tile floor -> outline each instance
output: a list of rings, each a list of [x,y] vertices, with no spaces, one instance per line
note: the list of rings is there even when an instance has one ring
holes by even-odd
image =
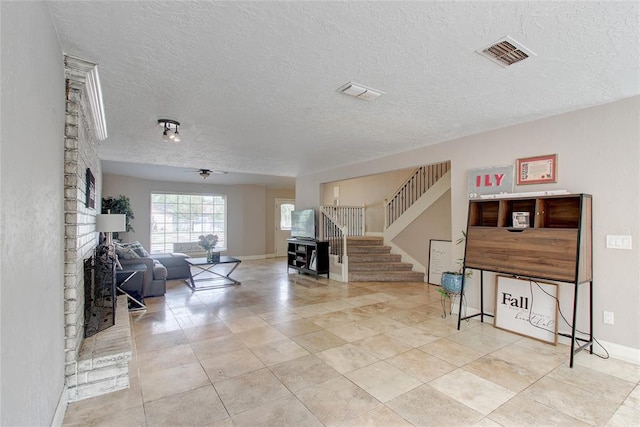
[[[439,295],[432,286],[422,283],[344,283],[287,272],[284,259],[243,262],[234,275],[243,285],[193,292],[181,281],[169,282],[166,296],[147,299],[149,310],[131,314],[135,346],[130,389],[70,404],[64,420],[65,425],[164,426],[437,426],[640,425],[640,366],[613,359],[604,360],[584,352],[577,355],[574,369],[568,369],[568,346],[556,347],[493,328],[478,321],[464,322],[460,332],[455,328],[455,317],[443,319]]]

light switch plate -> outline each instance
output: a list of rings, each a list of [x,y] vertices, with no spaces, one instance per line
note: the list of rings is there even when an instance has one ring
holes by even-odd
[[[632,250],[632,237],[629,235],[606,235],[606,248],[619,249]]]

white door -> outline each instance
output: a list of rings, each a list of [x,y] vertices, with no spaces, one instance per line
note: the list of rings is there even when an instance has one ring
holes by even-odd
[[[287,239],[291,237],[291,212],[295,209],[294,200],[288,199],[275,199],[275,246],[276,250],[275,257],[283,257],[287,255]]]

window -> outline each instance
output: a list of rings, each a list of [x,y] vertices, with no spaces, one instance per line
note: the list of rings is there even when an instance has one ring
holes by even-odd
[[[214,234],[218,235],[219,239],[217,247],[226,248],[226,195],[200,195],[151,193],[151,253],[158,253],[173,252],[173,243],[198,242],[200,235]]]
[[[280,230],[282,231],[291,230],[291,211],[295,209],[294,204],[284,203],[280,205]]]

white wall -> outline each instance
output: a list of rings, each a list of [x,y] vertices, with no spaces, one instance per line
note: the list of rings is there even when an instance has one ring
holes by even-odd
[[[322,183],[448,160],[452,160],[452,236],[457,236],[466,226],[468,204],[466,171],[475,168],[514,164],[517,158],[558,153],[558,182],[554,184],[516,187],[516,192],[565,189],[573,193],[588,193],[593,195],[594,295],[594,332],[597,339],[634,349],[640,349],[640,245],[640,96],[502,129],[487,132],[379,159],[298,178],[296,182],[296,206],[317,206],[322,199],[321,188]],[[606,234],[632,235],[634,249],[630,251],[605,249]],[[479,307],[479,300],[476,287],[471,286],[467,294],[470,306]],[[615,325],[603,325],[602,310],[615,312]],[[561,296],[565,310],[567,289],[562,289]],[[579,311],[586,312],[586,304],[584,299]],[[494,306],[491,298],[487,297],[490,308]],[[455,252],[462,252],[463,248],[457,246]],[[460,257],[462,253],[453,253],[454,258]],[[486,295],[492,295],[493,289],[489,289]]]
[[[0,245],[1,403],[0,426],[20,425],[29,426],[51,425],[64,385],[63,274],[63,177],[65,86],[62,51],[50,19],[47,4],[40,2],[1,2],[1,92]]]
[[[228,237],[226,255],[243,257],[264,256],[273,252],[272,248],[267,248],[266,218],[268,209],[273,209],[273,193],[267,191],[266,187],[255,185],[222,185],[181,183],[147,180],[117,175],[105,175],[103,177],[103,197],[124,195],[130,198],[132,209],[135,217],[131,224],[135,232],[122,233],[121,237],[126,241],[140,241],[145,247],[150,248],[150,196],[152,192],[171,192],[193,194],[223,194],[227,196],[227,233]]]

